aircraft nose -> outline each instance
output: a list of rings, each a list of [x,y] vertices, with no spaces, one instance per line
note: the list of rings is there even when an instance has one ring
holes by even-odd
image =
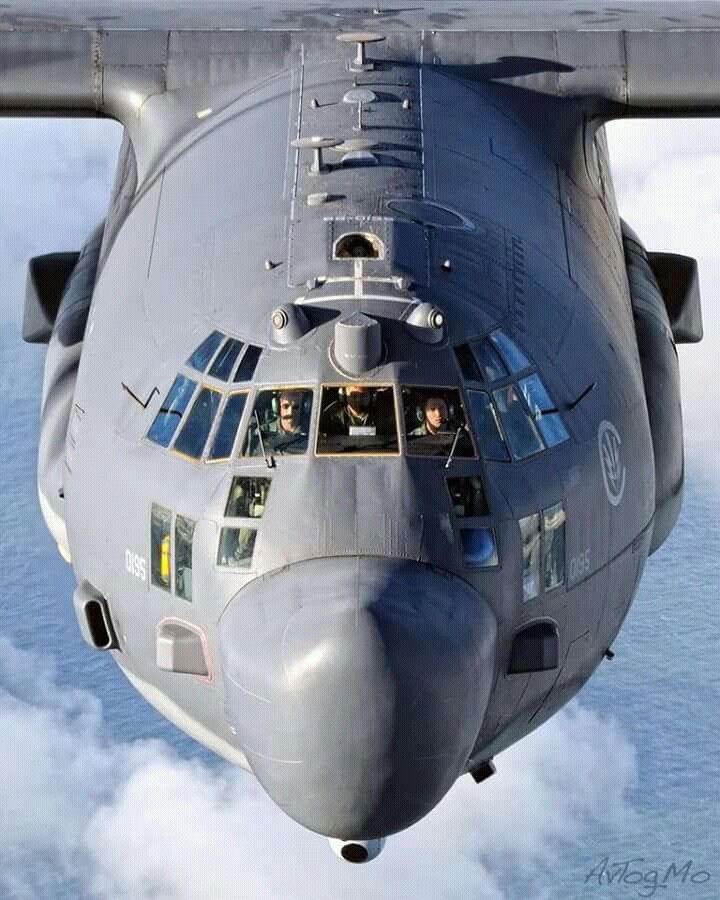
[[[436,805],[463,771],[484,716],[492,683],[496,640],[496,620],[489,606],[478,593],[462,580],[410,561],[350,557],[301,562],[251,583],[233,599],[220,621],[221,652],[226,686],[228,715],[256,777],[273,800],[296,821],[321,834],[346,840],[384,837],[412,825]]]

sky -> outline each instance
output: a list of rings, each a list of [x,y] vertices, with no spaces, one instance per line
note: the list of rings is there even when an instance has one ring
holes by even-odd
[[[638,779],[638,752],[615,718],[575,701],[537,731],[501,756],[497,774],[480,788],[463,777],[436,810],[416,827],[390,840],[381,858],[370,866],[355,868],[336,861],[323,840],[301,829],[277,810],[246,773],[185,755],[165,739],[131,741],[107,737],[101,696],[60,681],[53,653],[19,648],[0,634],[0,734],[11,737],[0,742],[0,895],[19,899],[53,895],[53,884],[74,884],[83,896],[163,900],[203,897],[382,897],[393,896],[501,898],[514,871],[536,867],[546,872],[598,822],[608,827],[634,814],[628,799]],[[608,135],[621,211],[650,249],[682,252],[699,257],[707,337],[701,346],[680,349],[689,469],[720,487],[720,453],[713,411],[720,400],[715,373],[720,323],[717,283],[720,275],[720,122],[616,123]],[[77,248],[103,215],[119,141],[119,129],[106,123],[0,120],[0,263],[4,274],[0,295],[0,323],[4,338],[19,327],[27,259],[37,253]],[[17,355],[0,357],[0,392],[18,390],[18,360],[40,362],[42,350],[21,346],[18,336]],[[554,896],[540,886],[532,897]]]

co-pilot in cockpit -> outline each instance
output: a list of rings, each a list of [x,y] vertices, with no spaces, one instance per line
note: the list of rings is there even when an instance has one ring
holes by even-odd
[[[446,457],[450,454],[458,458],[473,458],[475,454],[463,406],[458,389],[432,387],[424,388],[412,388],[404,387],[402,393],[408,455]]]

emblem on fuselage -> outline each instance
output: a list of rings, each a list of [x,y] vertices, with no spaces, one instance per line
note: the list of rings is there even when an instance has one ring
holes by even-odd
[[[618,431],[614,425],[607,421],[602,421],[599,427],[598,434],[598,442],[601,466],[606,493],[611,505],[618,506],[623,498],[626,480],[626,468],[622,462],[622,454],[621,449],[622,441]]]

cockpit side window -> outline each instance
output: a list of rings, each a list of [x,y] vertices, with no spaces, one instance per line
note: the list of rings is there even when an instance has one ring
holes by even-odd
[[[247,399],[247,393],[235,393],[227,397],[221,416],[220,422],[214,437],[208,459],[212,461],[217,461],[227,459],[231,457],[238,429],[245,407]]]
[[[252,380],[258,363],[262,353],[262,348],[252,345],[248,345],[241,361],[237,369],[234,379],[235,382],[244,382]]]
[[[528,407],[545,442],[546,446],[553,447],[569,439],[569,436],[558,410],[554,407],[546,390],[538,375],[533,375],[518,382]]]
[[[213,377],[217,378],[223,381],[228,381],[230,377],[236,362],[243,347],[243,343],[230,337],[225,343],[215,359],[209,373]]]
[[[399,453],[399,447],[393,388],[389,386],[353,384],[341,387],[323,387],[317,450],[318,455],[349,454],[372,454]]]
[[[148,438],[166,449],[169,446],[197,385],[196,382],[182,375],[178,375],[175,380],[148,433]]]
[[[224,336],[220,331],[215,330],[208,336],[194,352],[189,359],[187,364],[198,371],[204,373],[223,340]]]
[[[402,387],[402,394],[408,455],[448,457],[454,449],[453,457],[472,459],[475,455],[458,389],[438,387]]]
[[[532,367],[527,357],[515,342],[503,331],[499,329],[489,334],[489,339],[497,350],[507,366],[512,373],[518,373]]]
[[[173,448],[177,452],[194,459],[200,459],[215,419],[220,404],[221,396],[220,392],[207,388],[202,388],[198,395]]]
[[[308,389],[290,387],[262,391],[258,394],[243,445],[242,456],[265,457],[279,455],[298,455],[306,453],[309,439],[309,430],[313,398],[313,392]]]
[[[509,385],[494,392],[494,398],[497,405],[507,438],[515,458],[521,460],[543,450],[544,446],[535,426],[524,406],[520,394],[515,385]]]
[[[510,456],[498,422],[497,413],[489,395],[483,391],[469,390],[468,395],[471,417],[473,421],[478,438],[482,457],[487,460],[504,462],[509,461]]]

